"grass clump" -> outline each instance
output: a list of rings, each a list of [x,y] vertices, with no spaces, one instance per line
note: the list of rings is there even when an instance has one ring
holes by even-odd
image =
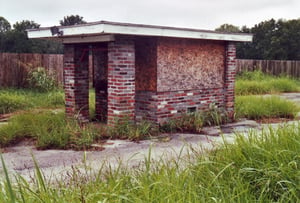
[[[205,126],[209,126],[220,125],[226,123],[228,120],[227,114],[226,114],[225,110],[219,108],[213,104],[211,104],[208,111],[203,111],[188,113],[182,114],[179,118],[171,119],[167,122],[161,125],[160,127],[160,131],[163,132],[183,132],[196,133],[200,133],[201,129]]]
[[[30,106],[30,104],[26,98],[24,96],[18,95],[9,94],[8,92],[1,92],[0,90],[0,114],[10,113],[18,110],[26,108]]]
[[[130,168],[120,165],[114,169],[102,167],[95,176],[90,174],[86,166],[85,171],[73,170],[69,175],[71,180],[68,181],[64,178],[53,185],[44,179],[37,165],[34,185],[28,183],[23,179],[17,179],[17,186],[11,185],[8,175],[4,176],[9,180],[4,181],[4,186],[0,185],[1,189],[0,200],[7,202],[13,198],[21,202],[50,202],[54,197],[57,202],[182,202],[284,202],[300,202],[300,196],[300,126],[296,125],[284,126],[275,130],[271,128],[261,134],[254,132],[250,133],[249,137],[238,136],[234,144],[225,144],[219,148],[204,154],[192,150],[195,154],[190,153],[190,158],[180,157],[166,160],[162,159],[158,162],[151,161],[151,149],[142,166]]]
[[[247,96],[240,96],[236,97],[235,105],[236,109],[236,118],[243,117],[250,119],[254,119],[275,118],[295,118],[299,109],[299,108],[296,104],[291,101],[286,100],[281,98],[277,96],[256,96],[251,95]]]
[[[261,71],[255,71],[251,72],[244,72],[238,75],[236,80],[235,91],[236,95],[250,95],[267,94],[272,93],[291,92],[295,92],[299,91],[299,82],[294,79],[284,76],[277,77],[262,73]]]
[[[76,149],[83,149],[88,148],[94,141],[97,137],[96,130],[89,126],[81,127],[76,121],[70,120],[66,120],[64,113],[60,112],[52,111],[37,111],[33,112],[29,112],[13,116],[7,124],[0,127],[0,146],[2,147],[10,145],[26,138],[30,138],[34,140],[36,144],[37,148],[42,149],[54,148],[59,149],[65,149],[69,148]]]
[[[123,117],[125,118],[116,120],[116,124],[112,127],[108,127],[107,129],[107,133],[110,138],[115,139],[124,139],[135,140],[135,141],[143,139],[157,133],[157,130],[155,126],[151,123],[147,121],[142,121],[138,123],[135,123],[131,121],[128,117]]]

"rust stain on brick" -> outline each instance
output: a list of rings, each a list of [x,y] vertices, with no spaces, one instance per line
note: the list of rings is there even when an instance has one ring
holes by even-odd
[[[224,42],[220,41],[195,40],[191,39],[181,39],[159,38],[157,45],[157,89],[159,92],[168,91],[200,89],[214,88],[223,87],[224,82],[225,50]]]

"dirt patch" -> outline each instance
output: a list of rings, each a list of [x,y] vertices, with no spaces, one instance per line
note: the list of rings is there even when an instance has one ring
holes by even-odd
[[[264,118],[256,121],[261,124],[281,123],[291,121],[300,120],[299,118],[294,119],[290,118]]]

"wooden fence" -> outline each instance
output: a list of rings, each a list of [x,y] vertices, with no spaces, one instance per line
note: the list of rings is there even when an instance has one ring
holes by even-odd
[[[0,87],[22,87],[26,86],[26,79],[29,71],[35,68],[40,67],[44,67],[50,75],[54,75],[57,82],[61,84],[63,83],[63,54],[29,54],[19,53],[21,54],[13,53],[0,53]],[[93,86],[93,70],[92,55],[90,55],[89,60],[89,77],[90,85]]]
[[[252,60],[238,59],[237,62],[237,72],[247,71],[260,70],[263,72],[278,76],[282,74],[297,78],[300,78],[300,61],[291,61],[271,60]]]
[[[42,67],[46,68],[47,72],[54,75],[57,82],[62,83],[63,81],[63,55],[59,54],[28,54],[20,53],[22,54],[12,53],[0,53],[0,87],[22,87],[26,84],[26,80],[28,72],[33,69],[37,67]],[[285,74],[296,78],[300,78],[300,61],[291,61],[269,60],[253,60],[237,59],[237,72],[246,71],[261,70],[266,73],[269,73],[275,75]],[[91,84],[93,80],[93,72],[92,57],[90,56],[89,60],[90,78]]]
[[[61,83],[63,80],[63,55],[51,54],[28,54],[20,53],[22,54],[12,53],[0,53],[0,87],[22,87],[26,84],[26,80],[28,72],[33,69],[39,67],[44,67],[48,73],[54,75],[57,82]]]

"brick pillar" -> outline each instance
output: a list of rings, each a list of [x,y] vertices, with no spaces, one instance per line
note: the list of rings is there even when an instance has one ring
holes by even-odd
[[[98,45],[93,45],[93,49],[92,50],[93,54],[94,76],[94,81],[96,101],[95,103],[96,105],[95,109],[96,111],[96,118],[101,121],[106,121],[107,119],[107,107],[108,109],[107,102],[108,96],[107,89],[108,75],[107,77],[108,71],[107,73],[108,65],[108,60],[107,45],[105,44],[96,44]]]
[[[114,42],[108,43],[108,116],[107,120],[109,125],[114,125],[116,119],[124,118],[126,116],[133,121],[135,116],[135,50],[134,41],[126,39],[119,39]]]
[[[234,91],[235,85],[236,65],[236,50],[235,43],[231,42],[227,42],[226,47],[226,61],[225,80],[225,107],[229,117],[232,121],[234,118],[234,98],[235,100]]]
[[[64,83],[66,106],[66,115],[69,117],[75,118],[82,122],[89,122],[89,89],[88,60],[89,54],[88,50],[88,46],[75,44],[64,44]]]

